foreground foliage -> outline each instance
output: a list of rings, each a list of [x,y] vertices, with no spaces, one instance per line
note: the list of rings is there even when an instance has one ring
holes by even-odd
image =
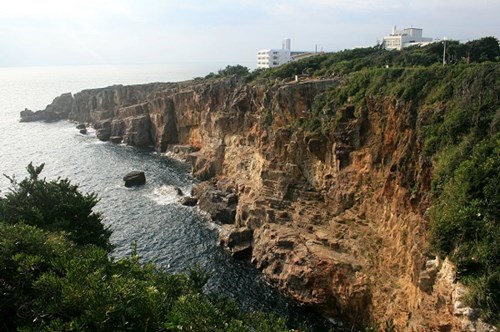
[[[78,191],[78,187],[70,183],[69,179],[60,179],[48,181],[39,177],[45,164],[35,167],[30,163],[27,167],[29,176],[18,183],[14,178],[10,178],[12,186],[11,191],[0,202],[0,220],[11,224],[21,222],[51,231],[65,231],[71,240],[80,245],[93,244],[110,250],[109,238],[111,233],[101,222],[101,215],[92,211],[98,201],[96,194],[83,194]]]
[[[258,312],[243,313],[232,300],[204,294],[202,289],[209,276],[197,267],[187,274],[170,274],[151,264],[141,264],[135,252],[128,258],[114,260],[109,257],[109,247],[95,244],[88,241],[74,241],[80,239],[79,232],[87,227],[88,223],[83,223],[75,228],[67,227],[68,223],[79,219],[78,207],[88,217],[89,197],[93,203],[96,196],[77,196],[77,187],[68,185],[67,179],[50,182],[37,179],[42,168],[29,165],[30,177],[22,182],[7,198],[1,200],[3,216],[9,216],[9,223],[0,220],[0,331],[178,331],[287,331],[285,319]],[[80,197],[67,206],[74,214],[72,219],[62,205],[57,208],[67,222],[54,222],[50,217],[60,220],[51,206],[43,204],[43,200],[19,194],[29,189],[31,193],[45,192],[49,201],[55,197]],[[19,222],[14,222],[13,211],[18,212]],[[100,216],[94,215],[96,221],[100,222]]]

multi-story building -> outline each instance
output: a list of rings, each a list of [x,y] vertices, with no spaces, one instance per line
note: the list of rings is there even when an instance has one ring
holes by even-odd
[[[258,51],[257,56],[257,68],[271,68],[276,67],[291,61],[291,43],[290,39],[283,40],[282,49],[270,49],[262,50]]]
[[[392,32],[389,36],[385,36],[383,40],[383,44],[386,50],[391,50],[395,49],[400,50],[406,47],[416,45],[420,45],[420,46],[428,44],[432,42],[432,38],[423,37],[422,34],[423,30],[418,28],[407,28],[403,30],[398,31],[394,25]]]

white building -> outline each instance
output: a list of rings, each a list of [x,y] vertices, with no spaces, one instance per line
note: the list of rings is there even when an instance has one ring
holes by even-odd
[[[291,61],[291,39],[284,39],[282,45],[282,49],[270,49],[262,50],[258,51],[257,56],[257,68],[271,68],[276,67]]]
[[[422,46],[428,44],[432,42],[432,38],[423,37],[422,34],[423,30],[418,28],[407,28],[403,30],[398,31],[394,25],[392,32],[389,36],[385,36],[383,40],[383,44],[386,50],[400,50],[404,48],[409,46],[418,45]]]

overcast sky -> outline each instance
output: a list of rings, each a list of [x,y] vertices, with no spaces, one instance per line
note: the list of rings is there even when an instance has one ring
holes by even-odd
[[[280,48],[283,38],[292,38],[292,50],[314,50],[316,44],[325,51],[334,51],[362,46],[373,46],[396,25],[400,28],[413,27],[423,28],[424,36],[436,38],[446,37],[466,41],[485,36],[500,37],[500,0],[242,0],[0,0],[0,66],[91,64],[114,64],[192,62],[255,62],[256,53],[259,49]]]

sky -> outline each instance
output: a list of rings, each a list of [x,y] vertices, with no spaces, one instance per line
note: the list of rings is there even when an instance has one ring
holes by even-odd
[[[117,64],[221,62],[251,64],[256,61],[256,53],[259,49],[280,48],[283,38],[291,38],[293,50],[302,51],[323,50],[327,52],[374,45],[392,30],[393,24],[400,28],[413,27],[422,28],[424,37],[456,39],[464,42],[486,36],[500,37],[500,0],[241,0],[0,0],[0,66],[80,65],[95,64]]]

